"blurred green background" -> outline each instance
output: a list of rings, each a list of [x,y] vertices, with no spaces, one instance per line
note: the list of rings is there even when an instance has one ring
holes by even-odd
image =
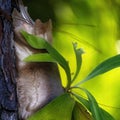
[[[101,62],[110,57],[120,53],[120,11],[120,0],[24,0],[25,5],[28,6],[28,10],[30,14],[33,19],[40,18],[44,22],[48,20],[48,19],[52,19],[53,23],[53,31],[54,45],[57,50],[68,60],[71,68],[71,72],[74,73],[75,71],[75,58],[72,45],[72,42],[78,42],[78,47],[82,48],[85,52],[83,56],[83,61],[81,71],[77,80],[78,81],[82,80],[91,70]],[[120,120],[119,118],[120,112],[120,95],[119,97],[120,91],[120,67],[93,79],[83,84],[82,86],[88,89],[95,97],[100,105],[114,116],[116,120]],[[65,86],[65,73],[61,68],[61,76]]]

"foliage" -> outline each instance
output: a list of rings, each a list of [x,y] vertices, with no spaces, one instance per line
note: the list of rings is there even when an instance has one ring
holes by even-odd
[[[114,119],[111,115],[101,108],[99,106],[96,100],[92,94],[86,89],[81,87],[81,84],[91,79],[92,78],[111,70],[114,68],[119,67],[120,65],[120,55],[117,55],[108,59],[104,61],[93,70],[86,78],[75,85],[73,85],[73,82],[77,80],[76,79],[80,70],[82,62],[82,54],[84,53],[82,49],[77,49],[77,44],[73,42],[73,46],[76,58],[76,71],[73,78],[71,77],[71,73],[69,65],[66,59],[54,48],[46,41],[43,39],[33,35],[27,33],[23,31],[22,30],[22,34],[30,46],[36,49],[45,49],[49,52],[48,53],[44,53],[34,54],[27,57],[24,61],[29,62],[55,62],[59,64],[63,68],[66,73],[67,79],[67,83],[66,88],[65,86],[66,91],[64,94],[58,97],[51,102],[42,109],[28,119],[31,120],[35,120],[33,119],[44,120],[42,119],[51,120],[57,120],[61,119],[66,120],[93,120],[114,120]],[[73,90],[75,89],[79,91],[83,91],[86,94],[88,99],[83,98],[83,97]],[[64,107],[65,105],[65,109]],[[57,119],[56,117],[57,115]]]
[[[71,118],[72,112],[75,102],[70,96],[68,93],[66,93],[58,97],[42,109],[41,110],[41,111],[36,112],[34,115],[29,118],[29,120],[62,120],[60,119],[65,120],[70,120]]]

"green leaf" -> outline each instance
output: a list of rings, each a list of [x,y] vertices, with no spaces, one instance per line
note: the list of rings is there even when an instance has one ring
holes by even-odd
[[[77,98],[77,100],[81,103],[90,111],[90,106],[88,100],[87,100],[79,95],[75,93],[71,93]]]
[[[100,109],[97,102],[90,92],[87,90],[82,88],[82,89],[86,94],[87,95],[90,107],[90,110],[94,119],[95,120],[103,120],[103,117],[102,117]]]
[[[30,46],[36,49],[45,49],[46,45],[45,46],[45,42],[39,42],[41,41],[45,40],[44,39],[36,36],[28,33],[24,31],[21,31],[21,33]]]
[[[67,80],[68,84],[67,82],[67,88],[69,88],[71,83],[71,78],[70,69],[68,63],[62,55],[54,48],[45,40],[44,39],[31,34],[26,33],[28,32],[22,31],[21,32],[22,34],[30,46],[36,49],[46,49],[52,58],[61,65],[61,67],[65,70],[67,77],[68,82]]]
[[[74,76],[72,80],[73,83],[74,81],[78,75],[80,71],[82,62],[82,54],[85,52],[81,49],[77,49],[77,43],[73,43],[73,46],[76,58],[76,71]]]
[[[110,58],[104,61],[95,68],[87,77],[76,85],[77,86],[78,86],[83,83],[87,81],[92,78],[104,73],[118,67],[120,67],[120,55],[116,55],[116,56]]]
[[[45,53],[41,53],[37,54],[33,54],[24,59],[25,62],[57,62],[49,55],[51,54]]]
[[[68,93],[66,93],[58,97],[51,102],[39,111],[37,112],[32,116],[27,120],[71,120],[72,114],[73,109],[75,102],[70,96]]]
[[[73,120],[92,120],[92,118],[90,114],[83,105],[77,102],[76,103],[73,110]]]
[[[102,116],[103,116],[103,120],[115,120],[109,113],[101,108],[100,108]]]
[[[81,103],[93,114],[93,112],[91,110],[91,102],[90,104],[89,100],[87,100],[79,95],[78,95],[75,93],[72,94],[77,98],[77,101]],[[115,120],[109,113],[101,108],[100,109],[99,107],[102,118],[102,120]],[[96,118],[96,120],[97,120],[97,119]]]

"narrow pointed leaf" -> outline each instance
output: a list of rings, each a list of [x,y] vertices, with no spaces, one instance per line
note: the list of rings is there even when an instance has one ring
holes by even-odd
[[[72,82],[74,82],[74,81],[78,75],[80,71],[82,62],[82,54],[85,52],[81,49],[77,49],[77,44],[75,43],[73,43],[73,46],[76,58],[76,71],[74,77],[73,76]]]
[[[72,114],[73,109],[75,102],[70,96],[68,93],[66,93],[58,97],[51,102],[43,108],[28,119],[29,120],[71,120]]]
[[[74,93],[73,94],[77,99],[80,103],[82,103],[93,115],[93,112],[91,110],[91,104],[89,100],[87,100],[79,95],[78,95]],[[101,108],[99,108],[101,113],[102,119],[103,120],[116,120],[112,117],[114,116],[112,116],[106,111]]]
[[[77,100],[81,103],[90,111],[90,106],[88,100],[87,100],[79,95],[75,93],[72,94],[77,98]]]
[[[116,56],[110,58],[104,61],[95,68],[83,81],[79,82],[76,86],[78,86],[83,83],[87,81],[92,78],[104,73],[109,71],[115,68],[120,67],[120,55],[116,55]]]
[[[82,89],[86,94],[88,97],[90,108],[90,110],[94,119],[95,120],[103,120],[103,118],[99,107],[97,102],[90,92],[88,90],[84,89]]]
[[[54,48],[45,40],[44,39],[31,34],[26,33],[28,32],[22,31],[21,32],[22,34],[30,46],[36,49],[46,49],[52,58],[61,65],[61,67],[65,70],[67,77],[68,82],[67,85],[68,89],[71,83],[71,78],[70,69],[68,63],[62,55]]]
[[[103,120],[116,120],[112,117],[114,116],[111,116],[108,112],[101,108],[100,108],[102,116],[103,116]]]
[[[57,62],[49,55],[51,54],[45,53],[41,53],[37,54],[33,54],[24,59],[25,62]]]

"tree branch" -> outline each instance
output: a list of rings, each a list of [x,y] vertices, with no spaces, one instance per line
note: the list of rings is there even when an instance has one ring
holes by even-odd
[[[0,3],[0,120],[17,120],[17,105],[16,88],[16,83],[15,79],[16,77],[15,56],[15,52],[13,42],[13,35],[14,37],[13,30],[12,21],[11,17],[12,11],[15,6],[16,2],[15,0],[1,0]]]

